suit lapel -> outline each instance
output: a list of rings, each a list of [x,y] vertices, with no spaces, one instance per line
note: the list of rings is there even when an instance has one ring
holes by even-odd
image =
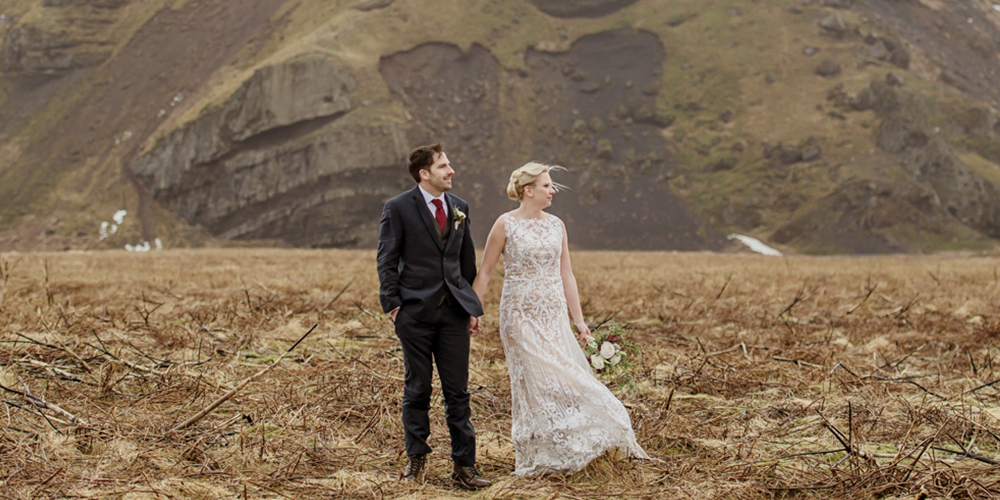
[[[419,186],[414,188],[413,193],[413,197],[416,204],[416,209],[419,216],[423,221],[430,236],[435,243],[437,247],[443,251],[441,242],[440,231],[436,221],[431,215]]]
[[[446,242],[444,246],[443,250],[447,249],[448,247],[456,237],[456,233],[458,232],[454,226],[456,207],[453,197],[449,194],[445,192],[444,196],[447,202],[449,208],[448,212],[449,216],[448,215],[446,226],[450,231]]]

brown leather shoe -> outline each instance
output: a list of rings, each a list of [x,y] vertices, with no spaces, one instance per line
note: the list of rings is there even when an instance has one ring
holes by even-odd
[[[491,482],[480,476],[475,466],[460,466],[456,463],[454,466],[451,478],[459,487],[469,490],[477,490],[491,486]]]
[[[403,480],[408,482],[417,481],[426,463],[426,455],[414,455],[412,456],[408,456],[408,460],[403,473]]]

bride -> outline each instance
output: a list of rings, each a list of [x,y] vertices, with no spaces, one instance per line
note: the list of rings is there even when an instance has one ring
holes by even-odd
[[[649,458],[637,442],[625,407],[595,376],[574,337],[567,314],[567,307],[582,341],[590,340],[590,332],[584,320],[576,281],[571,268],[565,225],[559,218],[543,211],[551,202],[557,186],[548,174],[555,167],[531,162],[512,172],[507,190],[508,197],[521,203],[518,209],[500,215],[489,233],[480,270],[472,286],[481,301],[499,258],[503,256],[504,278],[500,307],[500,333],[508,366],[512,399],[512,437],[516,452],[515,475],[521,476],[552,473],[572,474],[584,468],[590,461],[615,447],[637,458]]]

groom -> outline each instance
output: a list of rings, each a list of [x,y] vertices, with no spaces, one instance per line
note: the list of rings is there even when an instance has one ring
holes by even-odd
[[[426,442],[430,432],[429,412],[431,395],[432,361],[437,367],[445,403],[445,413],[451,439],[453,467],[452,479],[461,487],[474,490],[490,486],[490,482],[480,476],[475,467],[475,435],[470,419],[470,397],[468,386],[470,335],[479,330],[479,317],[483,315],[481,304],[471,285],[476,276],[475,253],[468,218],[468,203],[448,192],[452,186],[453,171],[441,143],[416,148],[409,155],[409,173],[418,184],[415,188],[391,199],[384,206],[380,222],[377,264],[380,283],[379,298],[384,311],[390,314],[402,347],[405,371],[402,417],[408,461],[403,473],[404,479],[411,482],[418,479],[431,449]]]

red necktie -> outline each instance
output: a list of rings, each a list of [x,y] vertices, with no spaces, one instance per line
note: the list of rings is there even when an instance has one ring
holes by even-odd
[[[442,201],[438,199],[433,199],[432,202],[436,207],[435,216],[437,222],[442,233],[445,231],[446,218],[445,211],[443,207]]]

